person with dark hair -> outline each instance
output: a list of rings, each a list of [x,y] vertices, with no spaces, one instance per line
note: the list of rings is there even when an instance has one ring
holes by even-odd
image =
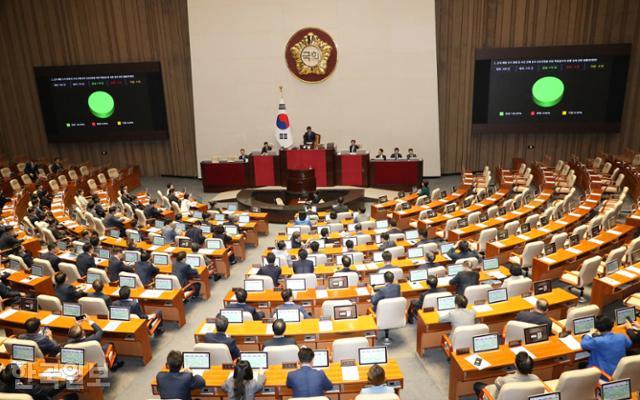
[[[64,170],[64,167],[59,157],[55,157],[50,167],[52,173],[55,174],[56,174],[60,171]]]
[[[33,263],[33,257],[31,253],[31,252],[26,250],[23,245],[20,245],[17,249],[16,253],[15,254],[21,258],[26,266],[30,269],[32,267]]]
[[[300,249],[298,252],[298,260],[293,262],[293,270],[295,274],[310,273],[314,273],[314,263],[310,260],[307,259],[308,253],[306,249]]]
[[[380,244],[379,245],[379,250],[382,251],[395,246],[395,242],[391,240],[388,232],[383,232],[380,236],[381,240],[382,240]]]
[[[349,153],[356,153],[360,147],[359,144],[358,146],[355,139],[351,139],[349,147]]]
[[[297,304],[292,301],[293,293],[291,289],[284,289],[281,293],[281,297],[283,301],[283,304],[276,307],[274,311],[282,310],[297,309],[301,314],[305,318],[309,318],[310,316],[303,306]]]
[[[12,289],[7,278],[11,275],[7,273],[0,273],[0,296],[3,300],[5,305],[9,306],[19,300],[20,297],[22,296],[20,292]]]
[[[77,302],[79,298],[86,296],[86,293],[79,289],[77,289],[73,286],[67,283],[66,282],[66,274],[63,272],[57,272],[54,277],[55,285],[55,295],[62,303],[67,302],[73,303]]]
[[[548,311],[549,307],[548,301],[544,299],[538,299],[534,309],[529,311],[521,311],[516,315],[515,320],[517,321],[529,323],[537,325],[546,325],[548,328],[548,334],[551,335],[552,333],[552,326],[553,324],[550,318],[546,315]]]
[[[416,159],[417,157],[418,156],[414,153],[414,149],[413,148],[409,148],[408,150],[407,157],[406,155],[407,160]]]
[[[290,241],[291,239],[291,248],[294,249],[301,248],[302,246],[302,244],[301,235],[299,231],[294,231],[291,236]]]
[[[272,325],[273,334],[274,334],[273,338],[269,340],[264,343],[264,348],[276,346],[295,345],[297,344],[295,339],[285,337],[284,334],[286,330],[286,322],[281,319],[276,319]]]
[[[466,240],[462,240],[457,243],[454,247],[450,249],[447,255],[451,260],[454,263],[459,259],[469,258],[474,257],[479,261],[483,260],[479,253],[471,249],[469,244]]]
[[[397,226],[397,222],[395,219],[391,218],[388,223],[389,223],[390,228],[388,232],[386,233],[390,234],[397,233],[402,233],[402,229],[401,231]]]
[[[150,253],[147,251],[142,251],[140,258],[140,261],[137,261],[134,266],[135,272],[140,278],[144,286],[149,285],[154,279],[156,275],[160,273],[159,268],[153,265],[150,261]]]
[[[366,214],[366,209],[363,205],[359,208],[359,212],[355,219],[356,224],[357,223],[361,223],[369,220],[369,218]],[[359,230],[361,229],[357,229],[355,230]]]
[[[332,210],[333,208],[333,212],[337,213],[341,212],[346,212],[350,211],[348,206],[344,204],[344,199],[341,195],[337,200],[337,203],[333,205]],[[337,219],[337,215],[336,213],[336,218],[332,217],[332,221],[333,220]]]
[[[238,158],[239,161],[243,162],[247,162],[249,161],[249,157],[246,153],[245,149],[243,148],[240,149],[240,154]]]
[[[240,357],[240,351],[236,344],[235,339],[226,335],[226,331],[228,327],[229,323],[227,318],[223,315],[219,315],[215,318],[215,322],[216,332],[214,333],[210,332],[206,333],[204,339],[205,343],[214,343],[223,344],[227,346],[229,350],[231,357],[235,360]]]
[[[400,285],[394,283],[394,274],[390,271],[386,271],[384,274],[385,285],[377,290],[372,299],[373,310],[376,311],[379,301],[385,299],[400,297],[401,295]]]
[[[480,399],[484,388],[495,399],[497,398],[502,387],[508,383],[520,383],[540,381],[539,377],[532,373],[534,364],[534,362],[527,352],[522,351],[517,353],[515,359],[516,371],[500,377],[496,378],[494,385],[487,385],[481,382],[477,382],[473,385],[474,391]]]
[[[175,262],[172,265],[172,274],[177,277],[182,287],[184,287],[188,284],[190,280],[197,280],[198,276],[198,271],[185,262],[184,261],[186,258],[186,252],[182,251],[177,254]],[[193,286],[194,288],[194,292],[192,298],[198,298],[200,294],[201,286],[200,282],[195,282]]]
[[[454,332],[457,327],[463,326],[467,326],[475,324],[476,318],[476,310],[467,308],[468,300],[464,295],[456,294],[454,300],[456,308],[448,312],[448,316],[442,319],[441,322],[450,322],[451,326],[451,332]]]
[[[55,253],[56,243],[47,243],[47,251],[41,253],[39,258],[49,261],[54,271],[57,272],[59,271],[59,265],[61,260]]]
[[[292,266],[292,259],[286,247],[286,243],[281,240],[276,243],[276,248],[271,252],[277,257],[281,259],[281,263],[283,259],[287,261],[286,262],[288,266]]]
[[[420,295],[420,299],[412,301],[408,311],[408,317],[407,322],[412,324],[417,315],[418,310],[422,309],[424,304],[424,300],[427,295],[431,293],[438,293],[444,291],[438,288],[438,278],[433,275],[427,275],[427,281],[428,289]]]
[[[13,226],[8,224],[5,231],[0,235],[0,250],[10,249],[15,247],[22,242],[18,239]]]
[[[66,389],[66,381],[58,382],[54,385],[50,384],[43,384],[36,382],[30,380],[28,384],[20,384],[21,370],[19,365],[15,363],[9,363],[0,373],[0,393],[6,393],[25,394],[30,396],[34,400],[48,400],[56,398],[57,395]],[[79,398],[74,392],[73,394],[68,394],[63,397],[64,400],[74,400]]]
[[[467,287],[479,284],[479,280],[480,276],[478,271],[479,267],[472,268],[471,263],[467,261],[463,262],[464,269],[456,274],[450,281],[450,285],[455,286],[457,294],[464,295],[464,292]]]
[[[307,126],[306,129],[305,133],[303,135],[303,142],[304,146],[313,146],[316,140],[316,133],[312,131],[312,130],[311,126]]]
[[[96,268],[95,261],[93,255],[94,249],[91,244],[88,243],[83,245],[83,252],[77,256],[76,262],[76,266],[80,275],[85,277],[89,268]]]
[[[305,211],[300,211],[294,223],[295,226],[305,225],[311,227],[312,227],[312,224]]]
[[[289,372],[286,381],[286,386],[293,390],[292,397],[306,397],[323,396],[324,392],[332,389],[333,385],[324,372],[324,371],[314,369],[312,365],[314,356],[313,350],[307,347],[303,347],[298,351],[298,356],[301,366],[298,370]]]
[[[125,229],[123,221],[116,215],[117,210],[118,209],[114,206],[109,207],[107,215],[104,218],[104,225],[106,229],[113,228],[120,229],[121,231]]]
[[[269,143],[265,141],[261,150],[261,154],[263,155],[268,154],[271,150],[272,152],[272,147]]]
[[[402,156],[400,152],[398,147],[395,147],[392,154],[391,153],[390,158],[393,160],[397,160],[402,159]]]
[[[30,340],[36,342],[42,353],[46,356],[56,356],[60,350],[60,346],[53,338],[51,330],[47,328],[40,329],[41,323],[38,318],[32,317],[25,322],[25,327],[26,333],[19,335],[18,338],[21,339]]]
[[[382,254],[382,257],[384,265],[380,268],[379,273],[382,273],[391,268],[394,268],[392,264],[392,260],[393,256],[390,252],[385,250]]]
[[[424,195],[431,196],[431,191],[429,186],[429,182],[427,179],[423,179],[421,183],[421,186],[418,194],[421,196]]]
[[[351,272],[351,271],[350,267],[352,263],[352,259],[349,257],[345,255],[344,254],[341,258],[341,262],[342,268],[340,269],[338,269],[334,272]]]
[[[319,252],[320,246],[318,242],[314,240],[309,245],[310,250],[311,248],[312,254],[318,254]]]
[[[160,336],[163,332],[162,326],[163,324],[163,314],[161,310],[158,310],[151,314],[146,314],[143,310],[138,300],[130,298],[131,288],[124,286],[118,290],[119,299],[112,303],[113,306],[128,308],[130,313],[137,315],[139,318],[150,322],[152,327],[157,325],[155,332],[155,336]]]
[[[350,253],[354,251],[354,240],[357,240],[355,239],[349,239],[345,241],[346,252],[348,252]]]
[[[157,205],[157,200],[155,199],[150,199],[148,204],[144,207],[143,212],[146,218],[151,219],[161,219],[164,217],[163,216],[160,210],[156,207]]]
[[[190,238],[192,242],[196,243],[200,245],[204,244],[205,240],[201,227],[201,221],[197,220],[186,232],[186,236]]]
[[[377,364],[373,364],[370,368],[367,374],[367,386],[361,389],[360,394],[374,394],[395,393],[394,389],[386,384],[385,370]]]
[[[385,160],[387,159],[386,155],[384,154],[384,150],[383,148],[379,148],[378,152],[375,157],[376,159],[380,159]]]
[[[274,287],[278,286],[281,273],[281,268],[275,265],[276,256],[272,251],[266,255],[267,264],[263,266],[258,270],[257,275],[268,276],[272,279]]]
[[[513,263],[509,263],[508,267],[510,272],[510,276],[504,280],[501,287],[505,288],[506,286],[507,288],[507,283],[510,282],[521,280],[525,278],[524,276],[522,267],[520,265]]]
[[[189,369],[182,369],[183,361],[182,353],[178,351],[170,351],[167,357],[166,365],[169,371],[167,372],[159,372],[156,376],[157,386],[160,397],[164,399],[171,399],[192,400],[190,391],[205,388],[205,380],[200,375],[193,375]]]
[[[612,375],[621,358],[625,356],[627,349],[631,348],[632,342],[625,334],[618,334],[611,332],[613,326],[613,322],[608,316],[600,315],[595,319],[595,328],[583,336],[581,343],[582,349],[590,352],[590,356],[588,362],[588,367],[595,366],[599,368],[610,376]]]
[[[263,390],[266,378],[262,369],[258,370],[255,378],[254,378],[251,364],[247,361],[243,360],[239,360],[235,365],[233,373],[233,376],[228,378],[221,387],[228,395],[228,400],[254,400],[256,395]]]
[[[322,239],[328,239],[329,233],[330,233],[328,228],[325,227],[320,229],[320,234]]]
[[[103,218],[107,215],[101,203],[100,199],[98,195],[93,195],[92,200],[94,204],[94,212],[97,217]]]
[[[134,273],[135,269],[131,266],[124,263],[123,260],[123,253],[121,249],[117,247],[111,250],[111,255],[108,261],[107,274],[110,281],[119,281],[119,273],[124,272]]]
[[[111,298],[107,295],[103,293],[104,285],[104,284],[101,279],[97,279],[93,281],[92,286],[94,292],[88,293],[88,297],[102,298],[108,308],[112,303],[112,302]]]
[[[237,288],[233,291],[236,297],[236,302],[232,302],[227,305],[227,308],[240,309],[249,313],[252,315],[253,320],[262,320],[264,317],[264,313],[256,310],[256,308],[246,303],[247,297],[247,293],[245,289],[241,288]]]

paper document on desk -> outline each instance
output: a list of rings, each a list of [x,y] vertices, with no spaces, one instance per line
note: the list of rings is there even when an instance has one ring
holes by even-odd
[[[359,264],[355,265],[356,272],[357,271],[364,271],[368,268],[363,264]]]
[[[516,236],[520,239],[526,241],[530,240],[530,238],[524,234],[520,234]]]
[[[623,233],[614,229],[611,229],[606,232],[619,236],[623,234]]]
[[[174,251],[175,249],[175,247],[170,246],[166,248],[165,248],[164,252],[170,253]]]
[[[568,335],[568,336],[558,339],[566,346],[571,350],[576,351],[576,350],[580,350],[582,349],[580,344],[572,335]]]
[[[574,254],[579,255],[583,253],[579,250],[572,247],[568,248],[566,250]]]
[[[540,231],[544,233],[548,233],[551,232],[547,229],[543,227],[539,228]]]
[[[357,366],[351,366],[347,367],[342,367],[342,377],[343,381],[358,381],[359,379],[359,370]]]
[[[109,323],[102,329],[105,331],[116,331],[118,328],[122,323],[122,321],[109,321]]]
[[[497,241],[490,243],[496,247],[501,248],[505,246],[502,242],[498,241]]]
[[[368,296],[370,293],[368,288],[366,287],[357,287],[356,290],[357,295],[360,296]]]
[[[481,304],[479,305],[473,305],[472,308],[478,313],[482,313],[491,312],[493,309],[490,305],[486,304]]]
[[[466,361],[477,369],[482,370],[487,368],[491,366],[491,364],[479,355],[477,354],[472,354],[464,358]],[[477,360],[480,360],[480,364],[476,365]]]
[[[415,290],[419,290],[424,288],[420,282],[408,282],[410,287]]]
[[[60,369],[54,368],[50,368],[40,373],[40,377],[53,379],[57,378],[58,379],[73,380],[79,375],[79,371],[74,368],[68,368],[71,366],[66,365],[65,367]]]
[[[601,240],[593,238],[589,240],[591,242],[598,245],[603,245],[605,242]]]
[[[618,270],[617,273],[630,279],[635,279],[636,277],[636,275],[635,274],[625,270]]]
[[[521,352],[526,352],[532,359],[536,359],[536,356],[531,352],[524,347],[522,346],[517,346],[515,347],[511,347],[510,350],[515,354],[517,354]]]
[[[533,306],[535,306],[537,302],[538,299],[534,296],[527,296],[522,298]]]
[[[562,220],[559,220],[555,221],[555,222],[561,225],[568,225],[569,222]]]
[[[541,261],[547,264],[550,264],[555,263],[555,260],[549,257],[545,256],[540,259]]]
[[[477,223],[476,226],[482,229],[487,228],[487,225],[483,223]]]
[[[322,332],[329,332],[333,331],[333,322],[330,320],[323,320],[319,321],[319,331]]]
[[[200,328],[199,334],[204,335],[208,333],[213,333],[216,331],[215,324],[211,323],[205,323],[201,329]]]
[[[0,319],[5,319],[19,311],[15,309],[8,309],[1,313],[0,314]]]
[[[328,298],[328,294],[327,290],[316,289],[316,299],[324,299]]]
[[[637,275],[640,275],[640,268],[638,268],[635,266],[630,266],[625,269]]]
[[[523,207],[530,209],[534,209],[535,207],[531,205],[528,204]]]
[[[368,270],[377,270],[379,268],[377,264],[378,263],[373,262],[371,263],[367,263],[366,266]]]
[[[506,219],[502,217],[497,217],[496,220],[502,222],[506,221]]]
[[[60,317],[59,315],[51,314],[41,320],[41,324],[43,325],[47,325],[58,319]]]
[[[582,216],[582,214],[574,213],[575,212],[571,212],[567,215],[578,218]]]
[[[270,335],[270,336],[274,334],[273,332],[273,328],[271,323],[267,323],[266,325],[265,323],[265,329],[266,327],[265,333],[266,335]]]
[[[607,276],[608,277],[604,277],[600,278],[601,281],[611,286],[617,286],[621,284],[622,283],[612,278]]]
[[[159,298],[162,294],[165,291],[159,290],[151,289],[147,289],[142,292],[141,297],[146,298]]]
[[[522,212],[515,210],[516,211],[512,211],[512,213],[519,216],[523,214]]]
[[[155,245],[151,245],[148,247],[148,251],[153,251],[157,250],[160,246]]]
[[[496,279],[502,279],[506,278],[506,275],[500,271],[498,270],[493,270],[491,271],[486,271],[486,274]]]

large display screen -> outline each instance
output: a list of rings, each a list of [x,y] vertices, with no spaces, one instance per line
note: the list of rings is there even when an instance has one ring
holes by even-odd
[[[49,67],[35,67],[35,74],[45,128],[49,142],[92,141],[133,140],[152,140],[165,139],[168,135],[162,76],[159,62],[110,64]]]
[[[476,49],[472,129],[473,133],[521,132],[614,132],[619,130],[623,109],[630,51],[631,47],[627,44],[610,45],[546,47],[499,49]]]

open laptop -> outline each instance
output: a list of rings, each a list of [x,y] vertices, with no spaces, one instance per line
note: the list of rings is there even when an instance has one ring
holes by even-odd
[[[285,287],[293,291],[305,291],[306,289],[306,280],[304,279],[297,279],[295,278],[293,279],[289,278],[291,279],[286,279],[285,283]]]
[[[549,329],[547,325],[540,325],[538,326],[530,327],[524,329],[524,336],[526,345],[547,341],[549,337]]]
[[[591,230],[591,236],[592,238],[598,236],[601,230],[600,226],[594,226]]]
[[[124,321],[129,321],[130,319],[130,311],[128,307],[124,307],[110,306],[109,309],[109,319],[111,320]]]
[[[554,253],[557,251],[555,243],[549,243],[544,246],[544,251],[545,255],[549,255]]]
[[[409,273],[409,279],[411,282],[426,281],[428,277],[428,271],[423,269],[418,269],[416,270],[410,270]]]
[[[173,283],[171,279],[167,278],[160,278],[156,277],[154,282],[154,286],[156,290],[173,290]]]
[[[157,246],[164,246],[165,244],[165,242],[164,237],[160,236],[153,236],[152,239],[152,245]]]
[[[454,249],[454,244],[452,243],[446,243],[446,242],[440,244],[440,252],[441,254],[445,254],[451,250],[453,247]]]
[[[616,259],[614,259],[606,263],[606,275],[612,274],[618,271],[619,269],[619,261]]]
[[[601,400],[626,400],[632,398],[631,385],[631,379],[621,379],[623,380],[612,381],[614,382],[605,383],[601,385]]]
[[[534,293],[534,295],[539,295],[547,293],[550,293],[552,290],[552,284],[551,280],[540,280],[542,281],[537,281],[533,283]]]
[[[331,289],[340,289],[347,288],[348,286],[348,277],[346,276],[334,276],[328,278],[328,288]]]
[[[82,315],[82,309],[80,304],[74,303],[70,303],[67,302],[63,303],[63,314],[64,316],[79,317]]]
[[[314,359],[313,357],[312,367],[316,369],[329,367],[329,357],[328,350],[314,350]]]
[[[301,320],[301,315],[300,310],[296,308],[297,309],[278,309],[274,315],[274,318],[278,319],[282,319],[285,323],[299,323]]]
[[[634,307],[624,307],[615,309],[615,320],[617,325],[624,325],[626,321],[633,322],[636,320],[636,313]]]
[[[140,261],[140,253],[136,251],[124,251],[123,253],[124,261],[132,264]]]
[[[520,228],[520,230],[522,234],[527,233],[531,230],[531,227],[529,223],[523,223]]]
[[[85,365],[85,349],[63,348],[60,351],[60,363],[64,365],[73,365],[80,366]]]
[[[573,334],[578,335],[587,333],[595,327],[595,316],[587,316],[589,317],[578,318],[573,320]]]
[[[354,304],[350,305],[334,306],[333,311],[333,318],[334,320],[357,319],[358,317],[357,306]]]
[[[572,247],[577,245],[580,241],[580,237],[576,234],[569,236],[569,245]]]
[[[538,395],[530,396],[526,399],[529,400],[561,400],[561,396],[559,392],[554,392],[552,393],[547,393]]]
[[[456,205],[454,204],[447,204],[444,208],[445,213],[449,214],[454,212],[456,208]]]
[[[387,346],[375,346],[373,347],[358,348],[358,364],[361,365],[386,364],[388,361]]]
[[[137,243],[141,242],[141,237],[139,233],[140,232],[134,231],[136,232],[130,232],[129,235],[130,239],[135,243]]]
[[[382,262],[384,261],[382,256],[383,252],[384,251],[375,251],[377,252],[373,252],[372,259],[373,257],[373,262]]]
[[[35,362],[36,357],[36,353],[35,346],[16,344],[12,345],[12,352],[11,356],[12,360],[18,361],[31,362]]]
[[[44,274],[43,268],[41,266],[33,264],[31,268],[31,275],[39,277],[42,277]]]
[[[411,245],[415,245],[419,240],[420,236],[418,230],[409,230],[404,232],[405,234],[405,240],[411,244]]]
[[[370,285],[373,286],[378,286],[385,285],[384,276],[384,274],[380,273],[369,274]]]
[[[488,258],[482,261],[482,269],[485,271],[495,270],[499,268],[499,259],[497,258]]]
[[[507,301],[508,299],[507,289],[505,288],[500,288],[491,290],[490,289],[487,293],[488,297],[488,303],[491,304]]]
[[[227,319],[229,323],[243,323],[243,311],[240,309],[221,309],[219,312],[221,316],[223,316]]]
[[[460,272],[464,270],[464,265],[462,264],[451,264],[453,265],[449,265],[448,268],[447,272],[448,276],[454,276],[458,274]]]
[[[108,260],[110,257],[110,249],[100,248],[98,250],[98,258]]]
[[[418,259],[423,258],[425,257],[424,248],[422,247],[416,247],[412,248],[409,248],[407,253],[407,257],[410,259]]]
[[[241,352],[240,359],[246,361],[250,364],[252,369],[267,369],[269,364],[268,363],[268,352]]]
[[[225,232],[229,235],[234,236],[238,234],[239,232],[239,230],[237,226],[233,225],[224,225]]]
[[[265,290],[264,287],[264,281],[257,279],[245,279],[244,282],[244,287],[245,291],[250,292],[262,292]]]
[[[152,264],[157,265],[169,265],[169,256],[166,254],[153,254],[152,257]]]
[[[186,256],[185,263],[189,265],[193,268],[197,268],[201,266],[202,258],[197,254],[187,254]]]
[[[388,220],[384,219],[386,220],[380,220],[376,221],[375,227],[375,231],[379,233],[386,232],[388,229]]]
[[[499,347],[499,335],[496,333],[489,333],[491,334],[478,335],[473,337],[473,353],[478,353],[497,350]]]
[[[190,369],[194,375],[202,375],[203,372],[209,369],[211,365],[210,360],[210,353],[206,352],[183,352],[183,363],[184,367]]]
[[[437,298],[437,304],[436,306],[440,321],[441,320],[448,318],[450,310],[454,309],[456,308],[455,301],[455,296],[445,296]]]
[[[119,278],[119,286],[122,287],[136,288],[137,285],[136,278],[132,276],[125,276],[121,275]]]
[[[155,220],[154,223],[154,227],[158,229],[159,229],[163,228],[165,224],[164,221],[160,220]]]

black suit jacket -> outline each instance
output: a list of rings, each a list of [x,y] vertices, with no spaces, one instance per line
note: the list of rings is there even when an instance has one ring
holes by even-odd
[[[359,147],[358,145],[350,145],[349,148],[349,152],[352,152],[353,153],[358,151]]]
[[[283,337],[279,337],[279,338],[274,337],[264,343],[263,348],[274,346],[296,345],[297,345],[296,340],[292,338]]]
[[[314,266],[313,262],[307,259],[303,260],[301,259],[294,262],[293,263],[293,269],[294,273],[298,274],[307,273],[314,273]]]
[[[86,276],[87,272],[89,268],[96,268],[95,259],[89,254],[84,252],[77,256],[76,265],[79,272],[81,276]]]
[[[102,293],[93,292],[88,294],[88,297],[102,298],[107,306],[108,308],[112,303],[112,299],[107,295],[103,293]]]
[[[162,213],[156,208],[152,205],[148,204],[144,209],[143,211],[146,218],[149,218],[158,219],[162,217]]]
[[[54,356],[58,354],[60,350],[60,346],[54,341],[47,336],[43,334],[37,333],[25,333],[18,336],[19,339],[31,340],[36,342],[42,353],[46,356]]]
[[[148,318],[147,314],[144,313],[140,305],[137,300],[132,299],[120,300],[113,301],[112,305],[119,307],[125,307],[129,308],[131,314],[135,314],[141,319],[147,320]]]
[[[68,284],[64,283],[59,285],[55,288],[55,295],[59,298],[61,302],[70,302],[74,303],[80,298],[86,296],[85,293]]]
[[[123,229],[124,225],[122,221],[114,215],[110,214],[107,214],[104,218],[104,226],[107,228],[116,228]]]
[[[552,333],[552,321],[548,317],[543,314],[538,313],[533,311],[520,311],[516,316],[515,320],[517,321],[529,323],[539,325],[547,325],[548,329],[548,334],[551,335]]]
[[[159,372],[156,377],[159,395],[164,399],[172,399],[191,400],[191,390],[204,388],[205,383],[204,379],[200,376],[194,375],[190,372]]]
[[[186,236],[190,238],[192,242],[197,243],[201,245],[203,244],[205,240],[202,230],[197,227],[193,226],[186,231]]]
[[[215,333],[206,333],[204,339],[205,343],[214,343],[225,344],[229,349],[231,356],[234,360],[240,357],[240,351],[237,346],[234,338],[228,337],[223,333],[217,332]]]
[[[49,261],[51,265],[55,272],[59,272],[59,264],[62,260],[52,252],[47,252],[42,254],[41,254],[40,258]]]
[[[7,249],[12,248],[21,242],[13,235],[7,232],[4,232],[0,237],[0,249]]]
[[[140,261],[135,263],[135,272],[140,278],[143,284],[143,285],[147,285],[151,283],[154,279],[156,275],[161,271],[149,262],[144,262]]]
[[[181,286],[186,286],[190,279],[194,279],[198,277],[198,272],[189,265],[183,262],[175,261],[172,266],[172,274],[178,277],[178,279],[180,282]]]
[[[117,258],[112,256],[109,260],[109,263],[107,269],[107,273],[110,280],[113,281],[119,280],[119,272],[134,272],[133,267],[127,266],[122,261]]]
[[[475,271],[460,271],[455,277],[450,280],[450,285],[456,285],[456,294],[464,295],[465,290],[468,286],[479,285],[479,273]]]
[[[280,277],[281,273],[281,268],[272,264],[267,264],[259,269],[257,275],[262,275],[271,277],[273,281],[274,286],[278,286],[278,281]]]
[[[226,308],[236,309],[240,309],[243,311],[249,312],[252,316],[253,320],[261,320],[262,316],[254,307],[249,305],[245,303],[240,303],[234,302],[236,303],[229,303]]]
[[[376,292],[372,298],[372,302],[374,311],[377,309],[377,305],[380,300],[398,297],[400,297],[401,293],[400,286],[397,284],[391,283],[393,284],[387,284],[378,290]]]
[[[315,142],[316,138],[316,133],[312,131],[307,131],[309,132],[305,132],[303,136],[303,142],[306,143],[311,143]]]

